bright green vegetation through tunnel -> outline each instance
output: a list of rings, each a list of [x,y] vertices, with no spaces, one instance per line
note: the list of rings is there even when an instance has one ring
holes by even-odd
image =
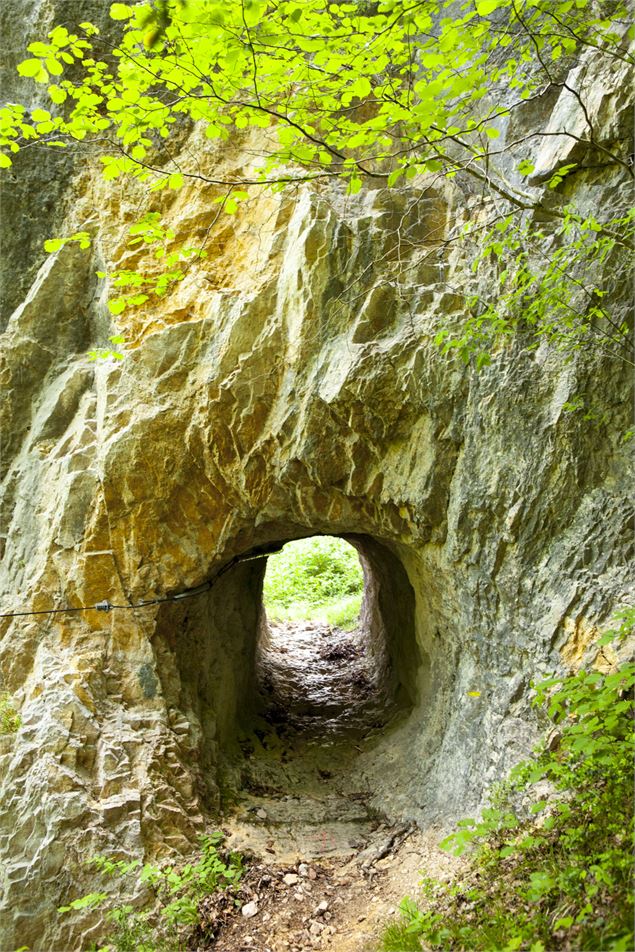
[[[315,621],[350,630],[358,625],[364,585],[363,572],[356,549],[343,539],[329,536],[315,536],[287,543],[279,553],[269,557],[264,584],[263,599],[268,621],[275,622],[286,621],[290,622]]]

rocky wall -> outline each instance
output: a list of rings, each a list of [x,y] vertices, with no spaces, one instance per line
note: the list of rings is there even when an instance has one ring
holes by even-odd
[[[4,226],[0,231],[0,328],[4,329],[12,312],[24,299],[46,256],[42,246],[44,241],[56,234],[62,226],[67,210],[68,184],[83,159],[82,153],[72,150],[60,157],[56,150],[32,145],[21,157],[18,166],[4,175],[0,188],[0,213]],[[41,40],[54,25],[61,23],[70,27],[87,19],[102,28],[107,21],[109,37],[116,37],[118,25],[108,19],[109,5],[101,0],[6,0],[0,6],[0,98],[2,102],[24,103],[29,106],[38,106],[41,89],[17,73],[17,64],[27,57],[26,44],[31,40]]]
[[[203,584],[232,559],[267,543],[320,532],[370,538],[369,553],[387,551],[382,570],[405,638],[391,647],[415,707],[353,765],[388,815],[444,825],[477,807],[485,791],[532,743],[528,680],[580,657],[628,590],[631,543],[626,432],[630,423],[631,369],[599,354],[578,354],[570,363],[544,348],[529,352],[519,339],[500,348],[493,365],[478,372],[442,356],[433,339],[440,328],[463,318],[458,288],[470,281],[469,260],[448,237],[455,224],[479,213],[480,199],[458,181],[445,188],[423,181],[398,192],[368,189],[348,198],[336,186],[251,195],[238,216],[210,229],[218,211],[212,186],[157,197],[157,206],[190,245],[208,239],[209,254],[166,299],[122,319],[125,360],[91,361],[88,352],[117,330],[105,307],[107,288],[94,277],[103,263],[139,266],[124,231],[137,214],[138,196],[108,189],[89,166],[74,182],[69,229],[88,222],[96,238],[90,254],[68,246],[47,259],[3,336],[0,372],[2,391],[2,611],[41,610],[109,601],[124,606]],[[21,710],[21,729],[0,739],[2,942],[7,948],[62,949],[80,947],[80,936],[56,917],[55,908],[88,884],[83,861],[95,851],[145,857],[188,851],[214,811],[220,750],[250,702],[262,566],[245,562],[200,600],[139,608],[1,619],[0,683]],[[624,172],[582,173],[568,186],[590,205],[614,200]],[[222,171],[246,169],[252,142],[244,138],[205,159]],[[564,411],[573,396],[592,392],[602,425]],[[528,103],[525,124],[542,129],[550,118]],[[625,283],[615,283],[616,304],[629,302]]]

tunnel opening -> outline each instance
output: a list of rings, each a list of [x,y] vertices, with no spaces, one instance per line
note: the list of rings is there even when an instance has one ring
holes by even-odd
[[[406,723],[418,702],[421,660],[415,630],[415,596],[400,557],[386,545],[367,535],[342,533],[335,542],[350,549],[361,572],[361,587],[352,626],[339,626],[325,616],[308,619],[276,617],[266,593],[265,577],[268,565],[289,541],[312,538],[306,530],[283,533],[273,530],[266,538],[243,548],[238,557],[228,560],[209,591],[185,604],[164,605],[158,616],[156,650],[170,653],[174,675],[171,684],[167,673],[171,666],[159,659],[165,693],[191,726],[192,765],[203,799],[211,811],[233,812],[238,847],[268,849],[272,828],[276,827],[276,850],[285,844],[285,831],[294,841],[294,849],[308,856],[350,850],[378,820],[373,801],[373,781],[364,775],[363,759],[367,751],[384,746],[388,773],[394,752],[390,742],[391,732]]]
[[[263,587],[263,600],[256,660],[256,688],[260,715],[269,726],[286,735],[301,733],[329,738],[344,734],[362,733],[366,729],[380,727],[390,715],[393,699],[386,683],[387,666],[384,645],[380,652],[372,652],[371,633],[364,621],[361,610],[368,576],[356,548],[344,539],[330,536],[314,536],[288,543],[268,558]]]

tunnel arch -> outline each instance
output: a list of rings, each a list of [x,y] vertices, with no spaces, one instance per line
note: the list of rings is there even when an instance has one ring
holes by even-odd
[[[365,533],[321,532],[299,527],[282,535],[267,531],[265,541],[252,545],[223,563],[211,578],[216,578],[208,592],[182,602],[166,603],[157,613],[154,638],[158,672],[169,705],[182,712],[194,729],[192,754],[203,798],[213,807],[219,800],[219,778],[223,773],[223,766],[240,756],[239,737],[251,729],[258,714],[257,649],[267,623],[263,605],[262,590],[268,554],[291,541],[320,534],[340,537],[357,549],[364,575],[364,589],[360,619],[376,680],[387,699],[387,707],[404,715],[418,703],[421,656],[415,633],[415,595],[400,557],[385,543]],[[171,663],[162,664],[161,653],[169,654]]]

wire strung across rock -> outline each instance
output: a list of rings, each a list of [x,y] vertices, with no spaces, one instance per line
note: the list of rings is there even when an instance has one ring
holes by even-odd
[[[177,593],[145,600],[135,603],[123,605],[111,603],[107,598],[89,606],[72,606],[46,609],[0,613],[0,618],[10,618],[67,613],[76,613],[93,610],[107,613],[113,610],[135,610],[159,604],[178,601],[197,596],[211,590],[219,579],[223,575],[237,564],[244,562],[267,557],[272,551],[276,551],[278,547],[274,548],[267,547],[265,551],[235,557],[219,570],[213,578],[198,586]]]

